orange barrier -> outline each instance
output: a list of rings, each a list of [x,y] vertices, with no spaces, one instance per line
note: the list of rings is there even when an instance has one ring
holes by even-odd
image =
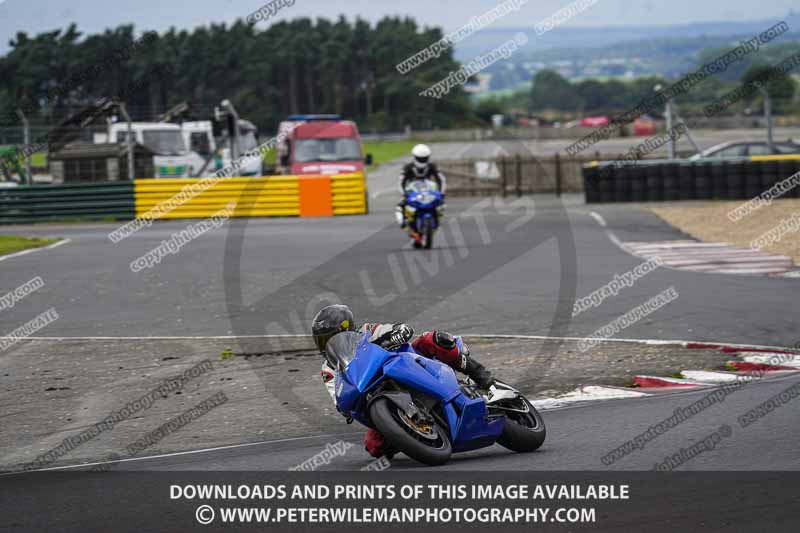
[[[298,178],[299,182],[299,193],[300,217],[318,217],[333,216],[333,202],[331,177],[316,177],[302,176]]]

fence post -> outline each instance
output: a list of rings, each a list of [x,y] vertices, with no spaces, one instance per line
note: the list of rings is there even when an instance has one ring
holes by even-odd
[[[522,170],[521,159],[518,153],[515,156],[515,168],[516,190],[516,194],[518,198],[522,196],[521,182],[522,180]]]
[[[556,152],[555,157],[555,168],[556,190],[556,196],[561,198],[562,190],[562,168],[561,163],[560,156],[558,152]]]
[[[507,159],[504,155],[500,160],[501,177],[502,185],[502,197],[507,197],[508,171]]]

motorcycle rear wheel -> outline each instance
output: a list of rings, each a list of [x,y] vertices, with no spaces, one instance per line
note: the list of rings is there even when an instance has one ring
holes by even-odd
[[[519,453],[527,453],[535,451],[544,443],[546,436],[546,428],[543,420],[540,414],[530,403],[526,398],[520,399],[526,404],[529,409],[529,413],[517,413],[507,412],[506,415],[507,420],[503,431],[500,437],[498,438],[497,443],[506,448]]]
[[[378,398],[370,408],[370,415],[373,423],[392,447],[412,458],[427,465],[434,466],[445,464],[449,459],[452,453],[452,447],[445,431],[434,422],[430,423],[430,431],[422,431],[415,427],[409,422],[404,420],[405,416],[394,403],[384,398]]]

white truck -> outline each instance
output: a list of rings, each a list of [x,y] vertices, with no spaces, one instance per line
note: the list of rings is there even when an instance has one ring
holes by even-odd
[[[182,134],[181,127],[175,124],[152,122],[131,122],[131,129],[136,143],[143,145],[155,154],[153,164],[155,171],[155,178],[172,178],[193,177],[199,172],[206,160],[199,155],[189,150]],[[109,124],[108,133],[94,134],[94,144],[111,143],[125,143],[127,139],[128,125],[125,121]]]
[[[217,140],[214,136],[212,121],[190,121],[181,123],[181,130],[184,141],[189,150],[197,154],[202,161],[197,170],[203,169],[202,176],[209,176],[221,169],[230,165],[232,161],[229,137],[223,137]],[[257,128],[249,121],[240,119],[238,123],[239,127],[239,140],[238,153],[242,154],[258,147]],[[247,161],[237,174],[243,176],[261,176],[265,173],[263,159],[253,158]]]

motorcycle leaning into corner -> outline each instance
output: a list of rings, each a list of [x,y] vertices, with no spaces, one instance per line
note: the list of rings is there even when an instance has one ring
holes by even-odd
[[[325,356],[331,366],[337,369],[335,386],[336,408],[351,423],[356,421],[381,433],[391,447],[422,463],[433,466],[445,464],[453,454],[492,446],[495,442],[513,451],[522,453],[535,451],[543,444],[547,431],[540,414],[520,392],[498,381],[487,391],[481,391],[469,380],[459,381],[452,368],[436,360],[427,358],[415,353],[411,345],[405,344],[393,352],[369,342],[369,335],[346,330],[331,338],[325,347]]]
[[[428,179],[411,181],[405,189],[405,201],[402,213],[398,213],[398,217],[405,217],[405,220],[397,220],[401,224],[405,222],[404,227],[413,241],[414,248],[421,248],[430,249],[433,244],[434,234],[438,228],[443,215],[444,205],[443,197],[436,182]]]

